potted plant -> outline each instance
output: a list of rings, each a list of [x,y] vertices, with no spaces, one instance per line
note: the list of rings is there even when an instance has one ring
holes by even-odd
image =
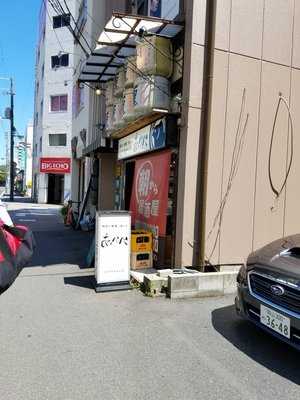
[[[60,210],[62,216],[64,221],[65,226],[66,225],[67,219],[68,209],[68,207],[69,209],[68,204],[64,204]]]

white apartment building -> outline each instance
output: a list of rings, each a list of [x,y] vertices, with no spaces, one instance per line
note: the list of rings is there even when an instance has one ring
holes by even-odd
[[[94,196],[87,196],[87,208],[92,215],[96,208],[112,208],[113,182],[115,155],[111,151],[111,143],[102,135],[105,118],[104,97],[102,92],[97,92],[101,85],[93,84],[93,80],[97,74],[99,67],[97,56],[92,55],[101,31],[110,17],[113,10],[118,11],[126,10],[126,0],[76,0],[76,20],[78,41],[75,45],[74,55],[73,98],[72,147],[72,189],[71,196],[72,200],[79,203],[83,206],[85,197],[91,184],[91,177],[93,173],[97,175],[96,182],[93,186]],[[92,72],[90,76],[92,84],[88,82],[80,82],[80,78],[83,67],[88,59]],[[95,146],[96,141],[102,150],[101,158],[92,157],[89,145]],[[99,187],[99,170],[109,173],[103,184],[107,184],[107,187]]]
[[[68,26],[71,22],[75,7],[76,0],[67,0],[68,9],[64,8],[65,13],[52,9],[50,2],[42,2],[39,21],[39,33],[36,58],[35,104],[33,138],[33,198],[40,203],[62,203],[70,196],[71,186],[71,142],[72,120],[72,92],[74,40]]]

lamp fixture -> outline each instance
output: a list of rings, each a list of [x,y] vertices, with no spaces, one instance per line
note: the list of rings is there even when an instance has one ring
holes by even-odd
[[[167,113],[169,112],[168,109],[158,108],[153,108],[154,113],[155,112],[168,114]]]

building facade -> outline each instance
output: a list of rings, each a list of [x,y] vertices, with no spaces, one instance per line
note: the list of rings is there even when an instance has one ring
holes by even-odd
[[[296,155],[300,145],[295,134],[299,122],[297,116],[299,57],[298,41],[300,21],[300,8],[295,1],[258,0],[253,2],[228,0],[216,1],[200,0],[115,2],[97,2],[98,9],[91,7],[92,2],[86,2],[86,33],[90,40],[90,47],[76,70],[76,84],[85,86],[88,100],[85,104],[85,112],[73,119],[73,157],[78,167],[72,178],[72,195],[74,199],[95,209],[124,209],[132,212],[133,228],[145,228],[153,232],[157,266],[198,266],[202,269],[243,263],[250,252],[277,238],[298,232],[297,201],[299,175]],[[168,38],[170,46],[165,46],[156,38]],[[160,60],[154,69],[149,67],[154,58]],[[125,64],[126,70],[122,88],[122,68]],[[133,59],[141,56],[135,69]],[[131,75],[133,69],[136,75],[133,82]]]
[[[34,123],[30,122],[27,124],[26,131],[25,140],[26,152],[26,156],[25,177],[25,183],[26,187],[27,193],[31,198],[32,190],[32,169],[33,157],[32,159],[33,151],[33,124]]]
[[[216,264],[243,263],[250,252],[275,239],[299,232],[299,216],[297,203],[299,174],[298,161],[299,142],[295,134],[299,121],[297,110],[299,91],[299,44],[300,8],[296,1],[257,0],[252,2],[224,0],[215,2],[210,1],[186,0],[185,5],[185,19],[186,23],[183,104],[183,126],[180,133],[180,153],[179,166],[176,253],[176,263],[186,265],[200,259]],[[207,49],[211,50],[211,69],[208,75],[209,55]],[[200,163],[205,156],[207,163]],[[209,76],[213,78],[210,85]]]
[[[73,163],[72,176],[72,186],[71,199],[75,202],[74,207],[94,215],[97,209],[114,209],[114,175],[116,155],[112,148],[112,142],[104,136],[105,114],[105,102],[103,86],[90,84],[89,80],[80,80],[83,65],[87,62],[91,64],[92,78],[96,78],[99,67],[96,56],[92,56],[93,51],[97,44],[98,38],[113,10],[125,12],[127,8],[127,0],[103,0],[99,1],[93,0],[83,0],[77,3],[75,15],[77,30],[76,54],[74,58],[73,95],[72,148]],[[100,179],[99,174],[100,168],[103,173],[103,179]],[[92,179],[96,172],[97,177]]]
[[[76,0],[69,0],[65,9],[60,11],[52,8],[50,2],[42,2],[39,24],[39,36],[37,48],[36,63],[35,104],[33,142],[33,198],[40,203],[62,203],[70,197],[71,187],[71,145],[72,123],[72,103],[74,39],[68,30],[72,19],[70,13],[74,13]]]
[[[77,165],[77,171],[73,167],[72,180],[72,199],[80,203],[80,211],[94,214],[97,209],[102,210],[122,209],[132,211],[132,228],[144,228],[152,231],[154,239],[154,260],[156,265],[161,263],[174,264],[175,225],[176,215],[176,185],[178,150],[177,110],[170,116],[168,112],[171,101],[171,84],[174,96],[179,94],[182,82],[182,62],[177,61],[173,72],[173,63],[169,52],[166,60],[162,59],[162,64],[167,63],[167,71],[156,74],[167,90],[162,90],[159,84],[154,84],[156,91],[155,96],[166,98],[167,91],[167,109],[155,110],[146,110],[137,118],[120,124],[118,135],[112,134],[108,124],[108,111],[114,107],[112,97],[108,101],[108,91],[107,80],[111,82],[117,71],[124,63],[130,55],[135,55],[135,44],[124,44],[124,54],[114,54],[114,61],[102,80],[100,76],[106,65],[106,61],[114,50],[115,45],[110,46],[110,40],[102,42],[103,33],[111,20],[112,30],[122,19],[114,15],[139,14],[139,23],[143,24],[143,17],[147,18],[144,23],[154,25],[150,20],[157,17],[175,19],[180,15],[180,4],[178,0],[161,4],[155,10],[150,7],[152,3],[146,1],[133,4],[125,1],[107,2],[96,2],[98,9],[93,9],[93,2],[86,2],[85,23],[82,31],[86,38],[91,38],[88,54],[78,68],[78,92],[89,93],[87,100],[73,116],[73,165]],[[148,212],[152,213],[152,222],[148,224],[145,218],[137,215],[141,208],[140,201],[134,203],[131,198],[138,180],[136,172],[142,162],[155,166],[154,174],[163,180],[158,182],[160,194],[145,205],[144,214]],[[149,146],[140,151],[128,152],[121,150],[135,141],[137,143],[150,135]],[[175,51],[182,57],[182,50],[183,36],[181,35]],[[176,33],[171,33],[171,38],[182,31],[182,25],[173,24]],[[133,95],[133,80],[127,86],[129,97]],[[125,88],[121,88],[120,92],[116,97],[121,104]],[[163,42],[168,48],[171,44],[168,32]],[[77,16],[77,21],[83,21],[80,12]],[[131,70],[137,79],[135,68],[126,68]],[[165,167],[165,171],[161,171],[161,162]],[[148,77],[142,81],[148,82]],[[77,98],[82,99],[80,93]],[[136,219],[133,215],[136,210]],[[77,104],[82,104],[78,99]],[[82,36],[80,40],[84,43]],[[85,120],[84,124],[79,123]]]

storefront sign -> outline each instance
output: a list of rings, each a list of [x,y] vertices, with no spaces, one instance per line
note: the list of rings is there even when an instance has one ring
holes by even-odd
[[[113,212],[105,212],[97,213],[96,220],[95,266],[95,276],[97,284],[103,284],[117,282],[124,282],[129,280],[130,262],[130,241],[131,219],[129,213],[112,211]]]
[[[171,151],[164,151],[162,153],[143,158],[136,161],[134,179],[130,207],[132,217],[132,221],[136,228],[143,228],[152,231],[154,240],[153,250],[158,252],[158,240],[159,236],[165,236],[166,232],[167,211],[168,201],[168,193],[171,155]]]
[[[166,147],[166,120],[167,119],[163,118],[150,125],[146,126],[145,128],[141,129],[126,137],[119,140],[118,157],[119,160],[142,154],[146,152],[152,151]]]
[[[70,173],[71,167],[71,159],[69,158],[41,158],[40,161],[40,172],[42,173],[63,174]]]

